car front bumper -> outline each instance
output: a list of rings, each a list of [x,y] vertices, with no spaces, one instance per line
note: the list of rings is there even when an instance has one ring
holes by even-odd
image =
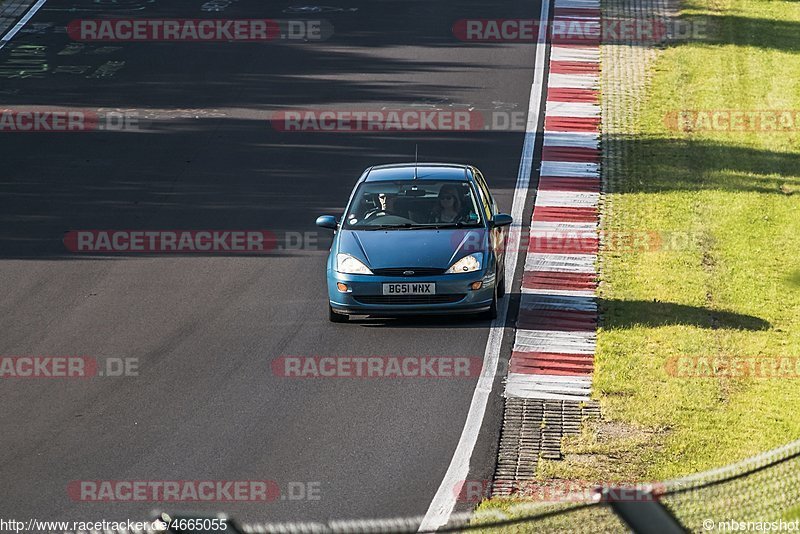
[[[330,305],[334,311],[345,314],[390,316],[412,314],[435,314],[472,313],[488,310],[493,300],[495,284],[494,273],[479,271],[468,273],[415,277],[390,277],[374,275],[353,275],[340,273],[329,269],[327,273],[327,279]],[[434,297],[407,298],[403,297],[395,298],[383,296],[383,283],[427,283],[436,283]],[[337,281],[348,285],[349,292],[342,292],[337,289]],[[478,281],[482,282],[481,288],[477,290],[470,289],[470,285]],[[396,303],[402,299],[405,303]]]

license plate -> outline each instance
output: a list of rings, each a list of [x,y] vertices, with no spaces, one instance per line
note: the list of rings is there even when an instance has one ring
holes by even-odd
[[[435,295],[435,283],[384,283],[382,285],[383,295]]]

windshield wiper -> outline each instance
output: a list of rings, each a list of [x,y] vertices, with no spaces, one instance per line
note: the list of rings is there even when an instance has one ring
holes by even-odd
[[[399,229],[437,229],[460,228],[481,228],[480,224],[476,223],[468,223],[461,221],[453,223],[416,224],[411,223],[378,225],[373,225],[353,227],[352,230],[376,230]]]
[[[476,228],[481,226],[476,223],[468,223],[461,221],[453,223],[440,223],[429,225],[425,225],[425,227],[430,228],[440,229],[453,228],[463,228],[467,227]]]
[[[411,223],[405,223],[401,224],[397,224],[375,225],[370,225],[361,227],[353,228],[359,230],[375,230],[398,229],[409,229],[415,226]]]

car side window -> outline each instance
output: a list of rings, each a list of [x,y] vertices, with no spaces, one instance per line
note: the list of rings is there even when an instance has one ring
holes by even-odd
[[[482,186],[483,190],[485,190],[488,199],[492,209],[492,213],[495,214],[499,213],[495,200],[488,187],[488,185],[483,175],[478,171],[477,175],[479,179],[479,182]]]
[[[494,206],[494,202],[479,171],[475,171],[476,183],[478,187],[483,206],[486,213],[487,220],[491,220],[493,215],[496,214],[496,207]]]

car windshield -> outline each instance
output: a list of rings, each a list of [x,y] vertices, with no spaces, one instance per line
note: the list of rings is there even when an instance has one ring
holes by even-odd
[[[387,181],[365,182],[360,185],[354,196],[345,219],[345,228],[354,229],[414,228],[479,227],[482,223],[475,192],[468,181],[402,180],[400,181]]]

